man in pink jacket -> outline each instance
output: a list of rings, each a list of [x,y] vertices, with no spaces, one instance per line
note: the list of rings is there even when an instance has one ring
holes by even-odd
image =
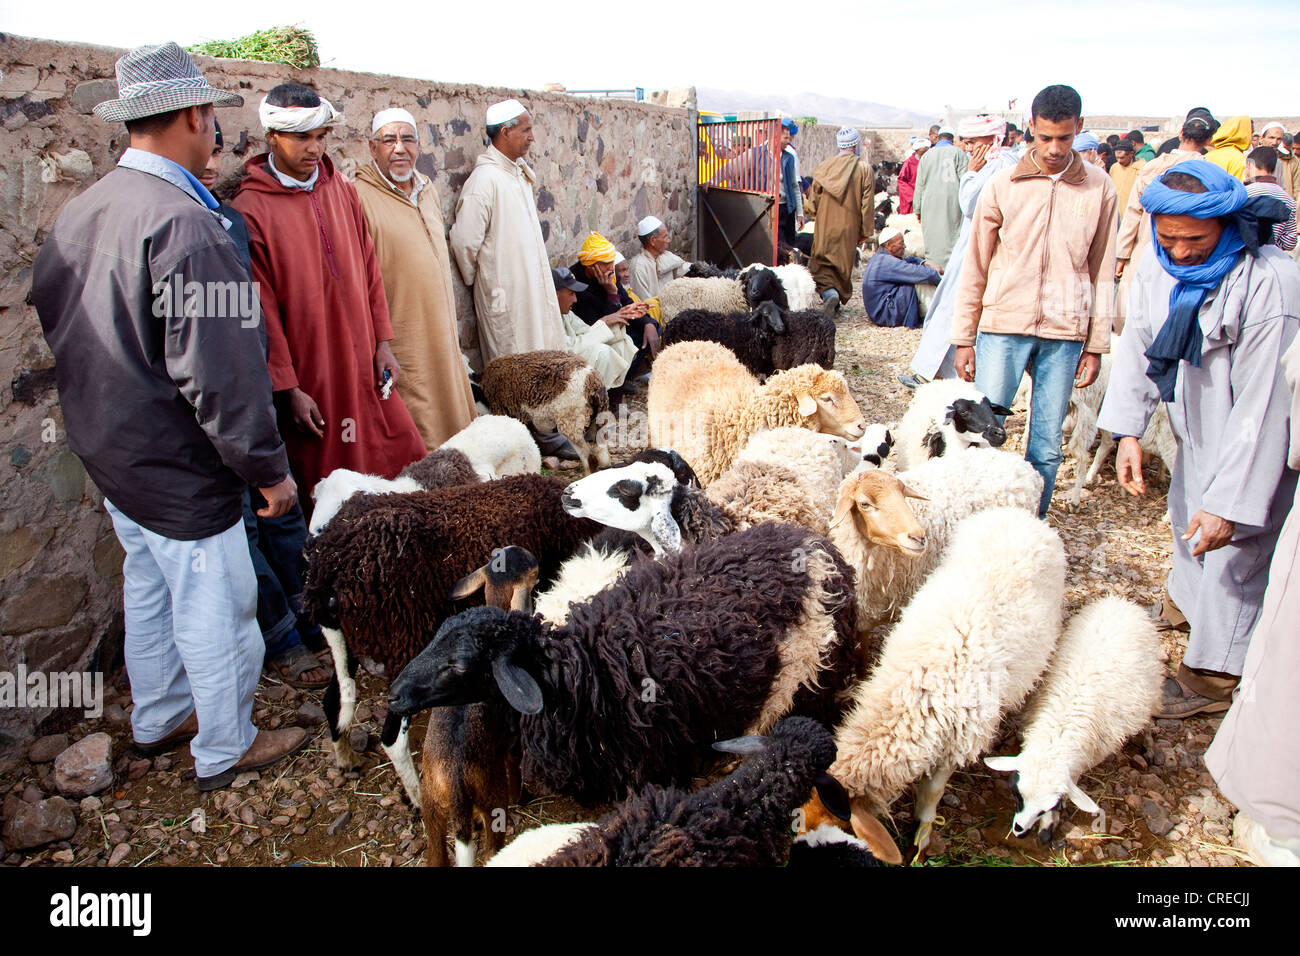
[[[1027,459],[1045,481],[1038,514],[1046,516],[1062,456],[1060,446],[1071,386],[1084,388],[1097,378],[1101,354],[1109,350],[1117,216],[1116,189],[1104,169],[1086,162],[1071,146],[1082,126],[1080,97],[1072,87],[1057,85],[1042,90],[1032,102],[1032,144],[1015,167],[996,172],[983,190],[976,209],[957,296],[951,336],[956,371],[965,381],[973,381],[992,403],[1009,407],[1026,370],[1034,381]]]

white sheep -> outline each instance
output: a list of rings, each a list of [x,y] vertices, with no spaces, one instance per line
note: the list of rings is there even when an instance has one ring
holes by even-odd
[[[952,772],[977,760],[996,739],[1003,715],[1019,708],[1047,664],[1060,631],[1066,559],[1061,539],[1051,528],[1024,510],[997,508],[983,511],[960,522],[939,566],[918,591],[887,638],[881,657],[869,680],[858,686],[855,707],[836,731],[838,759],[829,771],[868,812],[882,814],[909,784],[915,784],[918,853],[927,846],[936,811]]]
[[[1160,644],[1155,624],[1141,608],[1119,597],[1106,596],[1089,604],[1073,617],[1059,642],[1043,682],[1026,709],[1022,751],[1016,756],[986,757],[984,763],[993,770],[1013,772],[1012,787],[1018,805],[1011,829],[1021,837],[1037,826],[1044,839],[1049,839],[1064,798],[1093,816],[1102,809],[1077,786],[1081,775],[1120,749],[1124,742],[1145,727],[1159,702],[1164,670],[1159,658]]]
[[[820,299],[817,294],[815,281],[810,272],[805,266],[797,264],[769,267],[775,272],[786,292],[789,311],[797,311],[820,307]]]
[[[316,535],[326,526],[345,502],[355,493],[378,494],[406,493],[423,490],[422,486],[412,478],[400,477],[392,480],[343,468],[336,468],[318,482],[312,492],[314,504],[308,530],[310,535]]]
[[[904,235],[905,254],[908,256],[925,257],[925,242],[919,217],[914,213],[905,214],[893,213],[886,218],[886,227],[899,230]]]
[[[970,445],[986,445],[999,448],[1006,439],[1005,429],[997,417],[1011,414],[1007,408],[990,403],[987,397],[972,384],[956,379],[945,379],[928,383],[917,389],[896,433],[897,461],[899,470],[907,470],[927,460]]]
[[[720,277],[700,278],[685,277],[674,280],[662,288],[659,295],[661,316],[661,322],[665,324],[679,313],[691,309],[702,309],[725,314],[749,312],[749,308],[745,300],[741,283],[734,279]]]
[[[443,443],[439,448],[463,451],[482,482],[524,473],[540,474],[541,458],[536,442],[522,422],[512,417],[500,415],[480,416]]]
[[[750,462],[793,469],[811,497],[814,507],[828,519],[833,511],[842,479],[863,459],[851,451],[847,440],[840,437],[788,426],[758,431],[751,436],[733,463]],[[709,497],[720,505],[736,496],[724,486],[727,476],[725,472],[709,489]]]
[[[484,864],[488,867],[525,867],[538,865],[581,837],[589,830],[597,829],[597,824],[592,822],[577,822],[544,825],[524,831]]]
[[[891,498],[887,506],[873,489],[885,478],[876,471],[859,471],[847,477],[841,486],[829,536],[857,574],[858,630],[861,639],[907,604],[932,569],[939,563],[959,521],[987,508],[1014,508],[1036,515],[1042,487],[1042,478],[1021,456],[989,448],[971,448],[931,460],[896,476],[913,502],[911,506],[924,550],[909,549],[905,521],[910,515],[897,514],[902,499]]]

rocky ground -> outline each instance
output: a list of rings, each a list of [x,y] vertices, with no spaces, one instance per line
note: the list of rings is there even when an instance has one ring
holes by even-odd
[[[130,757],[129,694],[111,688],[103,717],[34,743],[27,760],[0,774],[5,865],[151,866],[208,865],[408,866],[421,864],[426,839],[418,815],[405,802],[395,775],[378,745],[385,682],[363,675],[353,745],[369,754],[363,770],[344,774],[334,767],[318,693],[299,692],[266,678],[258,690],[254,718],[260,727],[302,725],[314,733],[310,746],[291,761],[262,774],[244,774],[229,790],[203,795],[195,788],[187,747],[149,761]],[[1154,722],[1150,729],[1086,776],[1080,784],[1106,811],[1099,825],[1082,812],[1063,822],[1051,846],[1008,836],[1013,804],[1004,775],[978,768],[954,775],[943,802],[944,825],[936,827],[928,865],[990,865],[1235,866],[1245,860],[1229,839],[1233,808],[1217,790],[1202,761],[1220,718]],[[1167,480],[1149,470],[1147,499],[1132,499],[1116,486],[1112,464],[1071,515],[1059,493],[1049,520],[1065,540],[1069,563],[1067,601],[1070,612],[1105,592],[1120,594],[1146,607],[1158,601],[1170,562],[1169,528],[1162,521]],[[898,421],[911,394],[895,381],[915,350],[920,332],[871,326],[855,296],[840,322],[838,366],[844,371],[868,421]],[[555,798],[539,798],[509,810],[509,836],[539,823],[588,818],[597,813]],[[906,796],[896,805],[894,824],[904,841],[914,829]],[[1183,635],[1166,631],[1164,652],[1175,665],[1186,643]],[[634,429],[615,446],[615,458],[634,449],[639,437]],[[1015,752],[1014,726],[1009,725],[999,753]],[[1057,486],[1071,485],[1075,466],[1067,460]],[[417,752],[425,726],[421,719],[411,732]],[[1024,425],[1022,415],[1009,422],[1013,442]]]

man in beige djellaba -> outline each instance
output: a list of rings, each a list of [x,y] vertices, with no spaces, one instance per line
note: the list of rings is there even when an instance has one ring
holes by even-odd
[[[483,365],[498,357],[536,350],[565,348],[564,330],[551,277],[551,266],[542,234],[533,191],[536,175],[523,158],[534,141],[532,117],[521,103],[512,99],[490,106],[485,117],[490,145],[479,157],[458,198],[449,248],[466,284],[472,286]]]
[[[379,263],[395,335],[392,346],[403,372],[399,390],[427,448],[435,449],[476,417],[467,371],[460,352],[450,264],[439,197],[431,181],[415,168],[421,150],[415,118],[406,109],[394,108],[378,112],[373,119],[370,147],[373,162],[358,171],[356,186]]]

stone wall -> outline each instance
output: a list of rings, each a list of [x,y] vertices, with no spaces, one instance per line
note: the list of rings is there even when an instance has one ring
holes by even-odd
[[[6,436],[0,466],[0,672],[84,669],[121,661],[121,554],[99,494],[66,444],[49,353],[28,297],[33,259],[64,203],[109,171],[128,142],[123,126],[103,124],[90,113],[96,102],[115,96],[114,63],[124,50],[0,35],[0,381],[0,414]],[[199,57],[200,67],[213,85],[243,93],[244,107],[217,110],[228,148],[220,188],[233,186],[244,160],[265,150],[256,113],[261,95],[287,79],[310,84],[345,113],[346,125],[332,132],[330,156],[348,176],[370,159],[366,141],[373,112],[393,105],[408,108],[419,122],[424,151],[417,168],[433,179],[450,224],[458,192],[484,148],[481,122],[487,104],[514,96],[533,111],[537,139],[528,158],[538,176],[538,209],[553,264],[570,264],[588,230],[601,231],[629,255],[636,247],[635,222],[649,213],[664,219],[689,258],[694,231],[695,121],[692,111],[626,101],[583,99],[562,94],[460,85],[326,69],[295,71],[281,65]],[[39,727],[51,728],[62,715],[0,707],[0,759]],[[470,298],[454,269],[463,348],[474,361],[478,351]]]

